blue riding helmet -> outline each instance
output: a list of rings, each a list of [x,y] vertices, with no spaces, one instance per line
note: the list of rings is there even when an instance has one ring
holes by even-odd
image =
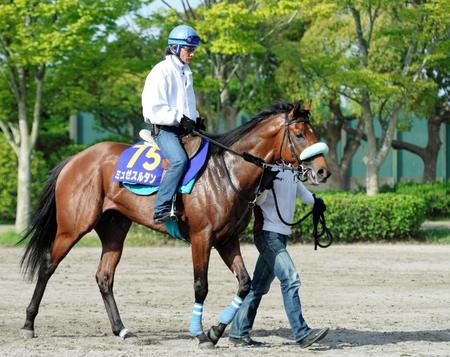
[[[168,45],[177,45],[195,47],[199,46],[201,39],[194,29],[192,27],[185,25],[179,25],[172,30],[169,35],[168,40]]]

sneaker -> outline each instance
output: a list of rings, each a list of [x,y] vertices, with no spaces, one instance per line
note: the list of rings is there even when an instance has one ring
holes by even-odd
[[[307,336],[306,336],[302,339],[296,342],[300,345],[301,348],[306,348],[317,342],[321,340],[326,336],[329,331],[329,328],[324,328],[320,329],[315,329],[310,331]]]
[[[237,338],[233,337],[229,337],[229,342],[230,342],[235,346],[242,346],[259,347],[264,345],[264,343],[262,342],[257,341],[253,340],[250,336],[244,336],[246,337]]]

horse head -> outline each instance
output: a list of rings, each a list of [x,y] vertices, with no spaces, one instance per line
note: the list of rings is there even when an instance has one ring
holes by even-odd
[[[276,141],[279,146],[279,153],[277,159],[291,164],[302,172],[302,176],[304,180],[309,179],[312,184],[318,184],[326,181],[331,174],[324,156],[328,151],[328,146],[324,143],[319,142],[318,137],[310,121],[310,114],[309,107],[302,108],[302,102],[296,102],[291,110],[279,115],[277,122],[282,124],[278,127],[279,132],[276,136]]]

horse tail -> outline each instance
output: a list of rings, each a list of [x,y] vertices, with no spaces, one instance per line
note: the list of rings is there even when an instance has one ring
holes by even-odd
[[[36,274],[45,266],[49,259],[49,254],[50,248],[55,238],[57,229],[55,191],[56,183],[60,173],[67,163],[70,161],[71,157],[69,157],[53,169],[39,200],[38,204],[28,228],[24,231],[23,238],[16,244],[19,244],[31,236],[20,263],[24,276],[27,276],[29,280],[33,280]]]

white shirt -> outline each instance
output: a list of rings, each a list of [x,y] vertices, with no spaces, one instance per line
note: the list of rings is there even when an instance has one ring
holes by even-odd
[[[303,183],[296,178],[293,172],[288,170],[278,172],[277,179],[274,180],[274,189],[281,216],[286,222],[291,223],[293,222],[296,205],[296,198],[300,198],[305,204],[314,204],[314,198],[311,192],[305,187]],[[263,220],[263,225],[262,229],[266,231],[270,231],[286,235],[291,235],[291,227],[284,224],[280,219],[277,212],[273,195],[271,190],[266,190],[257,201],[257,205],[261,208]]]
[[[193,85],[192,73],[188,65],[181,62],[178,57],[169,54],[164,60],[155,65],[149,74],[146,79],[142,95],[143,116],[145,121],[154,124],[173,126],[177,126],[183,114],[195,121],[199,114],[196,108],[196,103]]]

